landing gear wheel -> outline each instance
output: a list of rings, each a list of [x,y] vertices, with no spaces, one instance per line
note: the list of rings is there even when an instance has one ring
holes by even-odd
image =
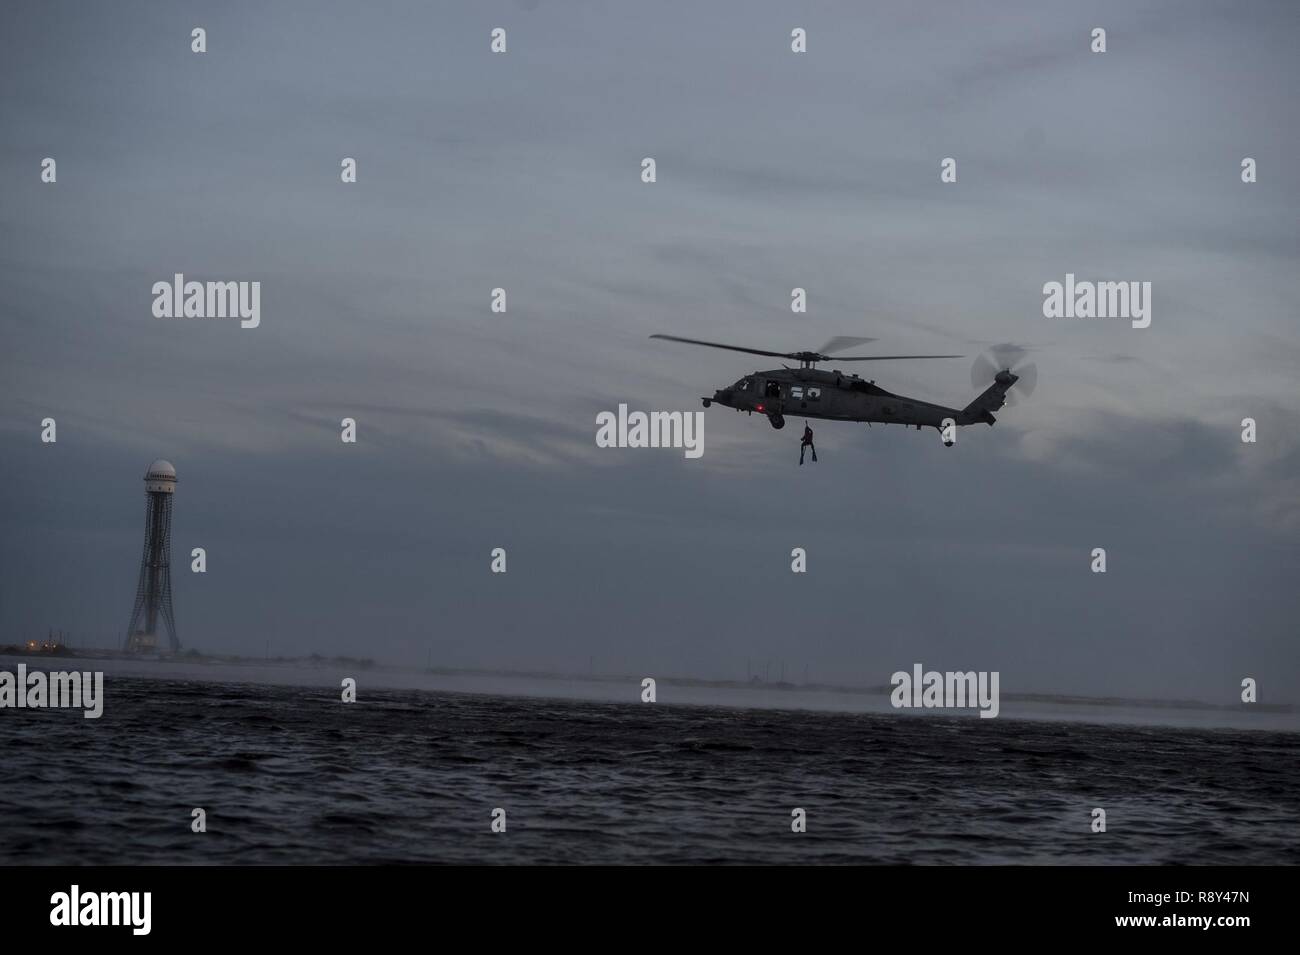
[[[785,420],[782,414],[775,414],[768,417],[773,428],[779,430],[785,426]]]

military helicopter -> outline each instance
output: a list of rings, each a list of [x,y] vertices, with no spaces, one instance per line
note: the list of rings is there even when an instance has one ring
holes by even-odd
[[[754,372],[702,399],[705,409],[715,403],[744,412],[765,414],[774,429],[784,428],[786,415],[841,421],[891,423],[917,428],[932,427],[940,432],[945,446],[952,446],[955,430],[945,430],[946,425],[995,424],[994,413],[1008,403],[1008,390],[1018,383],[1021,396],[1028,397],[1036,382],[1036,366],[1020,364],[1026,350],[1016,345],[997,345],[976,360],[971,373],[972,385],[984,390],[963,409],[952,408],[889,392],[855,374],[819,370],[815,367],[819,362],[880,361],[961,358],[957,355],[910,355],[834,356],[830,353],[876,340],[871,338],[841,336],[833,338],[818,350],[783,353],[655,333],[651,338],[798,361],[797,369],[787,365],[777,370]]]

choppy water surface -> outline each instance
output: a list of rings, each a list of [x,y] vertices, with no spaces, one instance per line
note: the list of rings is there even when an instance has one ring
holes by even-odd
[[[79,711],[0,711],[4,782],[0,790],[0,863],[293,863],[456,862],[635,863],[1049,863],[1299,863],[1300,855],[1300,734],[1266,732],[599,702],[371,690],[349,706],[332,689],[114,677],[104,717],[85,721]],[[1092,807],[1106,808],[1108,832],[1090,833]],[[207,810],[208,833],[189,831],[193,807]],[[791,833],[791,808],[807,810],[807,833]],[[506,809],[507,833],[489,831],[494,807]]]

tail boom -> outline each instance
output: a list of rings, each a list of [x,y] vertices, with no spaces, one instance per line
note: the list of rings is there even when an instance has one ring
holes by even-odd
[[[993,412],[1000,410],[1005,403],[1008,390],[1019,380],[1017,375],[1007,370],[1003,370],[998,373],[990,386],[962,410],[959,424],[964,425],[979,423],[995,424],[996,419]]]

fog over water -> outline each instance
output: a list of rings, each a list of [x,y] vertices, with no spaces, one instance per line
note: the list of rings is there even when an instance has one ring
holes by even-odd
[[[669,705],[883,714],[904,718],[978,718],[982,708],[1002,719],[1081,722],[1109,725],[1300,732],[1300,710],[1291,706],[1216,706],[1190,700],[1165,702],[1041,695],[996,694],[996,707],[982,706],[974,696],[967,707],[931,708],[896,707],[892,703],[895,683],[866,687],[798,683],[721,682],[662,676],[655,678],[656,705]],[[29,656],[0,655],[0,672],[18,673],[20,663],[30,671],[104,672],[105,706],[118,696],[118,687],[144,680],[213,684],[212,693],[233,685],[253,685],[274,688],[309,688],[340,696],[344,680],[353,679],[361,699],[374,692],[395,690],[439,694],[473,694],[643,705],[644,677],[628,674],[601,676],[358,666],[344,661],[288,661],[272,663],[84,658],[42,659]]]

